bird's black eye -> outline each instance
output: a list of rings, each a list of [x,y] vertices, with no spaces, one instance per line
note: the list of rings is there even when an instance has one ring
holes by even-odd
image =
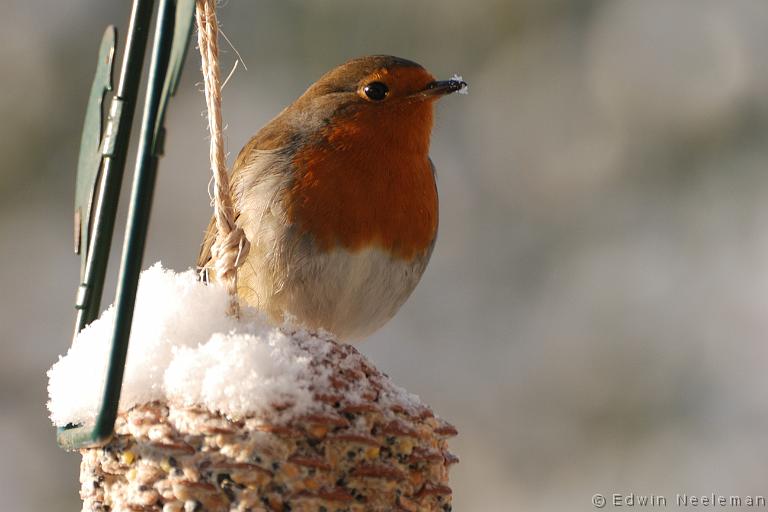
[[[387,85],[381,82],[376,81],[368,84],[364,87],[363,91],[367,97],[371,100],[376,101],[380,101],[386,98],[389,91]]]

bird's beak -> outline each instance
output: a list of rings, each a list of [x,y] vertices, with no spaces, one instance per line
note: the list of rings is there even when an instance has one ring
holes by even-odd
[[[428,84],[425,88],[414,95],[417,97],[428,98],[439,97],[459,91],[467,87],[467,83],[462,80],[450,79],[452,80],[434,81]]]

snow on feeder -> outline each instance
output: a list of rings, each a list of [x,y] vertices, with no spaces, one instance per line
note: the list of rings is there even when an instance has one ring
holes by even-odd
[[[111,72],[116,36],[111,26],[103,40],[83,134],[76,201],[76,250],[83,260],[77,304],[77,334],[69,351],[49,370],[49,408],[62,447],[82,452],[80,481],[83,510],[225,511],[229,510],[278,511],[451,510],[448,468],[459,460],[448,451],[447,440],[457,432],[416,397],[396,385],[353,347],[337,342],[329,333],[310,333],[287,324],[274,327],[259,311],[238,306],[236,267],[249,247],[243,233],[236,228],[222,149],[214,2],[210,0],[160,0],[128,222],[115,304],[97,318],[119,190],[153,2],[134,0],[121,76],[108,110],[106,129],[101,129],[101,105],[106,91],[112,90]],[[210,122],[218,233],[216,274],[221,283],[204,284],[193,271],[176,273],[156,265],[140,273],[158,157],[162,148],[164,110],[179,78],[196,8]]]
[[[134,324],[114,437],[103,447],[83,449],[81,479],[84,510],[184,510],[323,510],[391,510],[396,503],[402,510],[447,510],[450,506],[448,467],[457,460],[448,450],[447,441],[456,431],[416,398],[397,386],[352,346],[337,343],[327,337],[269,327],[258,313],[244,308],[238,321],[224,314],[229,299],[223,286],[201,284],[192,270],[179,274],[156,265],[143,272],[139,286]],[[99,387],[82,369],[103,370],[108,350],[103,342],[114,326],[113,307],[80,333],[69,353],[50,369],[51,415],[57,425],[94,422],[99,409]]]

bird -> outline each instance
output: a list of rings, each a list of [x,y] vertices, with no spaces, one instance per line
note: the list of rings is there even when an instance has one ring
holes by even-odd
[[[246,143],[235,160],[229,183],[237,226],[242,229],[251,247],[239,268],[237,294],[242,302],[263,312],[275,323],[289,322],[312,332],[325,331],[348,343],[367,337],[391,319],[411,294],[423,274],[435,246],[438,226],[438,197],[433,164],[429,154],[435,100],[468,87],[460,77],[439,81],[417,62],[384,54],[354,58],[328,71]],[[211,251],[217,233],[213,217],[204,236],[197,265],[206,280],[215,281]]]

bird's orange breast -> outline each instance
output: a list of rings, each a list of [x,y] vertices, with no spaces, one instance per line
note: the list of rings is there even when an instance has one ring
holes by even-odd
[[[405,105],[401,108],[367,109],[351,113],[324,128],[319,141],[298,152],[293,160],[298,174],[290,190],[289,219],[304,232],[310,234],[323,250],[339,246],[354,251],[371,246],[378,246],[391,252],[394,257],[408,260],[427,249],[434,242],[438,221],[438,202],[433,173],[428,155],[430,133],[432,124],[432,106],[426,103],[418,106]]]

